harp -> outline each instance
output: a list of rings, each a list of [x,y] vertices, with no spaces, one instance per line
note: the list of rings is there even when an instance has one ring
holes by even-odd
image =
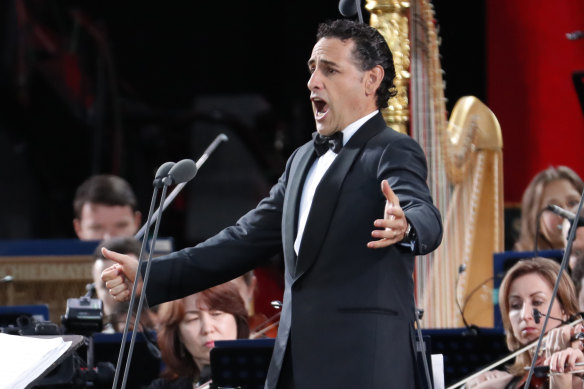
[[[422,326],[429,328],[461,327],[463,323],[462,311],[467,322],[480,326],[492,327],[494,323],[493,300],[493,253],[503,251],[503,205],[502,140],[500,127],[494,114],[477,98],[470,96],[462,98],[456,103],[448,122],[446,116],[443,80],[439,57],[439,43],[433,7],[428,0],[414,0],[407,2],[392,0],[367,0],[366,7],[371,13],[370,23],[385,37],[394,56],[398,94],[383,113],[388,125],[401,132],[408,133],[419,142],[426,155],[429,175],[428,184],[436,205],[443,215],[444,235],[441,246],[430,255],[416,258],[415,276],[417,304],[425,310]]]

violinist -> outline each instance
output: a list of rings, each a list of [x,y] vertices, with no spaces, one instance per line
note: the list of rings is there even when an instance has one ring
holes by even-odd
[[[234,283],[228,282],[189,296],[163,304],[160,309],[160,325],[158,333],[158,343],[166,369],[161,373],[161,378],[152,382],[148,389],[190,389],[202,387],[214,387],[208,384],[210,377],[210,351],[214,346],[215,341],[245,338],[249,337],[248,317],[244,303]]]
[[[555,283],[561,266],[552,260],[541,258],[533,258],[519,261],[508,271],[503,280],[499,292],[499,302],[506,336],[507,346],[511,352],[538,341],[544,322],[542,317],[547,313]],[[582,329],[580,325],[573,327],[561,324],[579,312],[574,285],[567,274],[563,272],[556,299],[555,298],[547,325],[548,330],[543,347],[542,364],[558,352],[569,348],[579,342],[572,343],[573,336]],[[516,356],[515,362],[505,370],[495,370],[484,372],[467,383],[466,389],[493,389],[522,388],[527,374],[525,368],[531,366],[535,347]],[[559,381],[572,383],[578,381],[581,389],[582,382],[579,377],[567,374],[551,377],[551,387],[555,388],[554,382]],[[554,361],[568,357],[564,354],[554,356]]]

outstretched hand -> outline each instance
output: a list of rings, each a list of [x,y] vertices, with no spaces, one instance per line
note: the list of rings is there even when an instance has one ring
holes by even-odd
[[[138,260],[132,257],[102,248],[102,253],[104,257],[115,262],[115,264],[107,268],[102,272],[101,277],[113,298],[117,301],[128,301],[131,295],[132,286],[135,279],[138,266]],[[138,287],[137,292],[139,294],[141,290],[141,283]]]
[[[368,242],[367,247],[372,248],[380,248],[387,247],[403,240],[408,226],[408,222],[400,205],[398,196],[393,192],[386,179],[381,182],[381,190],[386,199],[385,211],[382,219],[375,219],[374,226],[379,229],[373,230],[371,234],[373,238],[378,238],[378,240]]]

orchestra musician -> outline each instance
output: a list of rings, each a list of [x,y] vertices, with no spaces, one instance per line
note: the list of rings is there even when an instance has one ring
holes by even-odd
[[[105,332],[122,332],[125,319],[121,318],[128,304],[118,306],[105,288],[105,284],[101,279],[101,274],[104,269],[112,265],[112,261],[105,259],[101,253],[101,246],[120,253],[138,257],[140,253],[140,242],[133,238],[139,228],[142,218],[138,205],[137,197],[129,183],[121,177],[110,174],[99,174],[90,176],[77,188],[73,202],[74,219],[73,224],[75,232],[80,240],[100,240],[101,242],[95,252],[95,259],[92,270],[93,282],[96,289],[97,297],[103,301],[104,314],[108,320],[105,324]],[[251,271],[233,280],[246,304],[250,317],[254,317],[254,296],[257,286],[257,279]],[[150,314],[152,322],[155,322],[155,310],[148,310],[141,315],[145,320]],[[257,322],[262,324],[267,318],[258,315]],[[113,320],[110,324],[109,319]]]
[[[232,283],[228,282],[183,298],[162,304],[159,311],[160,322],[157,339],[165,367],[160,378],[152,382],[148,389],[190,389],[199,387],[210,381],[210,351],[214,346],[214,341],[248,338],[249,332],[247,310],[236,286]]]
[[[427,184],[427,165],[423,151],[412,138],[388,128],[380,111],[395,93],[393,58],[386,41],[374,27],[347,20],[338,20],[321,24],[308,66],[310,74],[308,85],[318,134],[292,154],[284,172],[267,197],[235,224],[199,245],[153,260],[146,295],[149,304],[156,304],[181,297],[241,275],[283,250],[285,265],[285,287],[281,317],[266,384],[267,389],[300,389],[354,387],[366,389],[415,387],[420,378],[417,371],[414,330],[415,310],[413,272],[415,255],[430,253],[440,244],[442,236],[441,216],[432,201]],[[104,249],[104,255],[118,263],[101,274],[111,292],[118,299],[128,299],[137,268],[137,261]]]
[[[560,265],[552,260],[539,257],[518,261],[506,274],[499,289],[499,303],[509,351],[518,350],[538,340],[545,320],[543,316],[547,313],[555,282],[559,274]],[[544,345],[544,353],[538,357],[543,365],[553,359],[555,369],[560,360],[566,361],[573,351],[555,354],[560,351],[579,346],[580,341],[572,341],[574,335],[583,329],[581,325],[569,326],[562,323],[571,319],[579,312],[574,285],[564,271],[547,325],[548,330]],[[533,358],[534,347],[516,356],[514,363],[505,370],[493,370],[484,372],[466,383],[466,389],[507,389],[522,388]],[[551,377],[551,388],[564,387],[568,380],[571,388],[572,381],[582,389],[582,380],[577,376],[565,374]]]
[[[532,180],[523,194],[521,211],[520,234],[514,248],[518,251],[531,251],[535,249],[535,239],[537,239],[537,250],[563,249],[565,245],[565,237],[562,231],[563,218],[546,209],[547,205],[552,204],[568,210],[578,205],[584,186],[582,179],[571,168],[564,166],[557,167],[550,167],[538,173]]]
[[[129,183],[121,177],[109,174],[90,176],[77,188],[73,202],[74,217],[73,224],[75,232],[80,240],[105,240],[115,237],[127,237],[132,236],[138,231],[141,221],[141,214],[138,209],[137,199]]]

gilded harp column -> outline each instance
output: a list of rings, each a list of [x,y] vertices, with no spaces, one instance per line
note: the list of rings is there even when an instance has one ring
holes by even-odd
[[[371,14],[370,25],[378,30],[387,41],[393,55],[396,76],[395,83],[398,93],[396,97],[390,99],[388,108],[384,109],[382,113],[387,124],[394,129],[403,133],[408,133],[409,123],[409,112],[408,91],[410,79],[409,66],[410,68],[410,47],[408,22],[409,2],[403,2],[391,0],[367,0],[366,8]]]

